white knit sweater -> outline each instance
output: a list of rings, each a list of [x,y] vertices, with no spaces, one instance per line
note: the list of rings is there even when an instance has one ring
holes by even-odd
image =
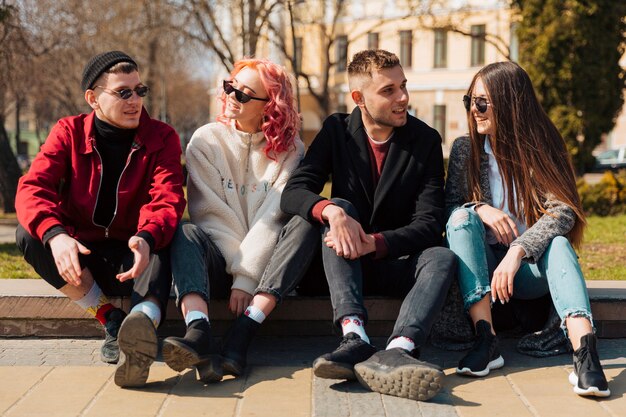
[[[269,260],[284,222],[283,214],[279,207],[281,193],[289,177],[304,155],[304,145],[298,137],[295,141],[295,149],[282,153],[274,161],[265,156],[264,149],[267,142],[262,132],[251,134],[242,132],[221,123],[211,123],[201,127],[194,133],[185,153],[188,172],[188,204],[191,221],[205,231],[219,248],[226,262],[226,271],[233,276],[233,288],[253,294]]]

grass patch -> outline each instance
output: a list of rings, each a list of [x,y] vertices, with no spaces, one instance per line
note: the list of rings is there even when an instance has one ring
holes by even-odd
[[[0,246],[0,278],[24,279],[29,278],[39,278],[31,266],[26,263],[18,249],[14,243],[2,243]]]
[[[605,217],[592,216],[588,218],[588,226],[585,232],[585,239],[582,247],[579,253],[581,265],[585,278],[589,280],[626,280],[626,215],[617,215],[619,216]]]
[[[579,253],[581,265],[585,278],[589,280],[626,280],[626,214],[612,217],[601,217],[593,216],[588,218],[588,227],[585,234],[585,240]],[[23,259],[14,243],[0,244],[0,278],[38,278],[37,274]]]

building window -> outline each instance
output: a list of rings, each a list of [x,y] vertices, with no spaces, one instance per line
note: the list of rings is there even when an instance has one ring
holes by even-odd
[[[367,39],[368,49],[379,49],[379,33],[373,32],[369,32],[368,35]]]
[[[346,35],[339,35],[336,40],[336,64],[337,72],[342,72],[346,71],[347,65],[347,51],[348,41]]]
[[[446,121],[446,105],[434,105],[433,128],[437,130],[441,136],[444,143],[445,143],[445,137],[446,131],[445,133]]]
[[[412,49],[413,45],[412,32],[411,30],[401,30],[400,33],[400,59],[401,65],[405,68],[410,68],[412,65]]]
[[[434,32],[434,68],[447,68],[447,31],[440,29],[436,29]]]
[[[484,65],[485,61],[485,45],[486,25],[472,25],[471,28],[471,66],[480,66]]]
[[[295,73],[301,73],[302,71],[302,44],[303,38],[301,37],[296,37],[295,40],[294,69]]]

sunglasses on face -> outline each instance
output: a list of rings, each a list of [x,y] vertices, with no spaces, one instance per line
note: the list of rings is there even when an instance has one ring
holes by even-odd
[[[473,97],[474,104],[479,113],[486,113],[489,103],[486,98],[482,97]],[[467,95],[463,95],[463,101],[466,111],[470,111],[472,99],[473,98]]]
[[[138,86],[133,89],[127,88],[120,90],[114,90],[101,86],[96,86],[93,88],[101,88],[107,92],[116,95],[122,99],[127,100],[131,98],[135,91],[139,97],[145,97],[149,91],[149,87],[145,86]]]
[[[269,101],[269,98],[261,98],[253,97],[247,94],[242,91],[237,89],[232,86],[232,81],[224,80],[223,83],[223,89],[226,95],[231,95],[234,91],[235,97],[238,102],[243,104],[248,102],[251,100],[265,101]]]

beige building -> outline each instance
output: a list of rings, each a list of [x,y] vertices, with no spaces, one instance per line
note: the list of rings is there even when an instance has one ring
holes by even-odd
[[[354,105],[350,96],[347,81],[346,64],[355,52],[368,48],[381,48],[396,53],[400,58],[407,77],[410,96],[410,112],[438,130],[443,138],[444,155],[448,154],[451,144],[455,138],[467,132],[466,114],[461,101],[474,74],[486,64],[509,59],[517,60],[517,40],[514,34],[515,21],[507,0],[457,0],[422,2],[407,0],[347,0],[342,13],[333,25],[335,1],[307,0],[296,3],[295,14],[304,22],[295,27],[297,65],[309,76],[310,82],[319,93],[325,84],[325,70],[328,65],[324,52],[328,48],[330,60],[337,64],[330,67],[328,81],[330,108],[325,113],[307,91],[307,81],[300,77],[301,109],[305,142],[309,142],[318,131],[324,118],[330,113],[337,111],[351,111]],[[622,112],[615,129],[607,135],[606,142],[601,148],[618,146],[626,143],[626,112]],[[259,56],[267,56],[273,59],[280,59],[271,41],[259,48]],[[291,33],[284,24],[288,48],[292,50]],[[412,4],[431,4],[431,8],[410,9]],[[332,46],[327,48],[330,37],[334,39]],[[626,66],[626,57],[621,64]]]
[[[381,48],[393,52],[399,56],[407,78],[410,97],[410,112],[438,130],[444,141],[444,153],[448,153],[450,145],[455,138],[467,132],[466,113],[461,100],[475,72],[486,64],[507,59],[506,53],[495,46],[498,42],[502,45],[516,44],[515,39],[511,39],[511,14],[506,2],[494,0],[479,2],[448,2],[465,4],[454,8],[436,9],[420,12],[406,8],[407,1],[378,0],[365,2],[353,1],[347,3],[345,11],[338,20],[334,34],[335,41],[330,50],[330,59],[336,63],[331,69],[329,76],[329,86],[331,94],[331,111],[351,111],[354,106],[347,84],[346,64],[354,53],[366,48]],[[332,21],[332,11],[318,6],[323,3],[312,1],[300,6],[299,12],[311,16],[312,24],[296,27],[296,42],[303,72],[321,75],[326,65],[323,52],[325,45],[321,31],[328,30],[330,25],[322,26],[318,23],[325,20]],[[302,94],[301,107],[304,123],[304,138],[309,141],[318,131],[325,114],[305,92],[306,83],[301,78],[300,83]],[[455,30],[434,29],[447,24]],[[515,60],[515,47],[511,56]],[[485,34],[490,34],[488,42]]]

